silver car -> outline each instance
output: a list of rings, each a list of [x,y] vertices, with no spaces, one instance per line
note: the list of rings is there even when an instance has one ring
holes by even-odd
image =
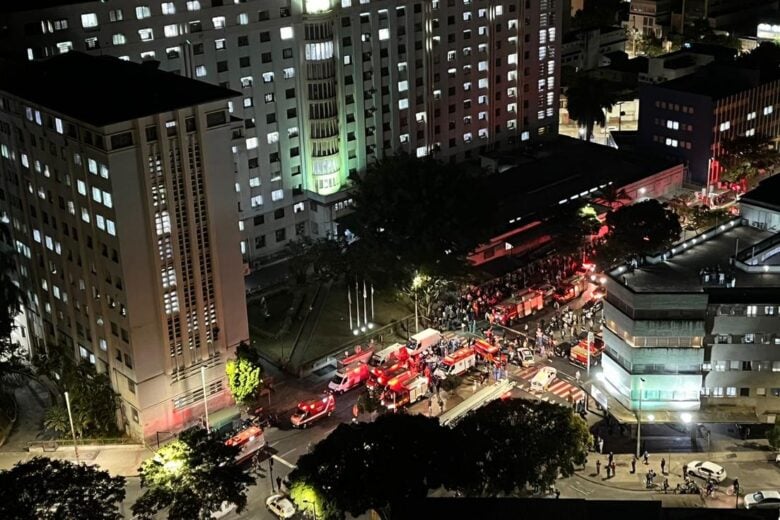
[[[780,509],[780,493],[775,490],[763,490],[744,495],[744,505],[746,509]]]

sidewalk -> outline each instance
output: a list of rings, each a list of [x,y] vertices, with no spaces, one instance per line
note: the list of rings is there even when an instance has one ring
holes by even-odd
[[[96,465],[114,475],[119,475],[127,477],[138,475],[138,470],[144,460],[153,455],[152,451],[141,445],[106,447],[87,447],[79,449],[79,461],[91,465]],[[19,451],[6,451],[0,452],[0,469],[9,469],[17,463],[26,461],[38,456],[76,462],[75,452],[72,447],[60,447],[55,451],[41,451],[37,452]]]

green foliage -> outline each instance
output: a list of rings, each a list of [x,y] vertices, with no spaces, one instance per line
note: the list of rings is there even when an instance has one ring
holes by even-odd
[[[573,253],[588,241],[589,237],[597,233],[601,225],[597,217],[596,211],[589,204],[577,203],[569,203],[556,206],[547,222],[559,253],[565,255]]]
[[[118,506],[125,497],[125,478],[120,476],[114,477],[94,466],[83,464],[75,464],[62,460],[36,457],[28,461],[17,463],[12,469],[0,471],[0,518],[11,519],[39,519],[46,520],[75,519],[118,520],[124,517],[119,512]]]
[[[253,400],[261,386],[262,382],[262,368],[257,352],[246,344],[242,343],[237,347],[236,354],[236,358],[228,360],[226,364],[226,372],[229,388],[233,397],[238,404],[246,404]]]
[[[693,207],[689,219],[690,217],[690,229],[695,230],[704,230],[715,226],[730,219],[731,218],[727,209],[711,209],[702,205]]]
[[[773,427],[768,431],[767,436],[768,442],[771,447],[775,450],[780,450],[780,422],[777,418]]]
[[[591,77],[584,73],[580,73],[575,76],[566,92],[567,106],[570,118],[577,122],[580,127],[585,129],[585,139],[589,141],[593,138],[593,131],[596,124],[602,127],[606,126],[606,119],[605,110],[609,110],[619,101],[615,85],[602,79]]]
[[[430,157],[415,158],[405,154],[400,154],[372,164],[364,176],[356,180],[353,198],[355,205],[354,220],[358,229],[352,229],[360,239],[348,248],[352,259],[349,263],[350,272],[378,283],[386,282],[403,285],[410,279],[414,270],[419,270],[433,277],[445,276],[462,273],[467,268],[466,255],[498,229],[498,219],[493,209],[494,203],[486,180],[487,174],[469,165],[446,166]]]
[[[429,489],[435,489],[441,485],[451,457],[448,447],[450,430],[440,427],[437,420],[419,415],[387,414],[370,423],[343,424],[315,446],[312,452],[301,457],[295,470],[290,473],[292,484],[301,483],[326,501],[324,509],[359,515],[370,509],[380,510],[388,508],[393,501],[425,497]],[[303,503],[296,501],[298,508],[305,507]]]
[[[370,509],[387,513],[394,502],[425,497],[430,490],[442,487],[461,490],[473,495],[518,494],[534,486],[549,487],[559,475],[572,476],[575,466],[583,464],[591,441],[586,423],[573,415],[570,409],[551,404],[520,400],[495,401],[464,418],[454,429],[440,426],[437,420],[420,415],[386,414],[371,423],[343,424],[298,460],[298,466],[290,475],[293,499],[299,508],[310,508],[303,501],[316,502],[319,518],[343,518],[343,514],[360,515]]]
[[[312,518],[319,520],[340,520],[344,518],[343,513],[334,508],[332,503],[328,501],[325,497],[312,486],[302,480],[297,480],[291,484],[290,493],[291,500],[296,504],[298,511]]]
[[[630,258],[643,259],[646,255],[657,252],[672,245],[679,238],[682,231],[679,216],[664,204],[651,199],[620,208],[606,215],[606,224],[609,229],[605,243],[598,252],[598,262],[604,269]]]
[[[370,414],[384,410],[377,392],[373,392],[367,389],[365,389],[359,396],[356,403],[358,407],[359,412]]]
[[[59,349],[51,348],[49,356],[39,358],[37,362],[39,372],[44,373],[57,383],[60,393],[69,392],[75,431],[78,436],[89,437],[113,436],[118,433],[117,420],[118,395],[112,388],[107,373],[97,373],[94,365],[84,361],[78,364],[70,357],[61,353]],[[70,433],[65,402],[60,402],[47,411],[44,421],[45,427],[61,434]]]
[[[141,486],[145,493],[132,505],[132,512],[138,519],[150,519],[163,509],[168,508],[167,517],[172,520],[184,520],[209,518],[210,514],[218,510],[225,501],[236,504],[236,512],[243,512],[247,502],[247,487],[255,483],[254,478],[245,472],[234,460],[240,448],[235,446],[228,446],[218,438],[210,436],[205,430],[195,428],[182,432],[178,440],[168,444],[158,451],[155,456],[143,462],[140,470]]]
[[[592,440],[586,423],[574,415],[569,408],[550,403],[512,399],[494,401],[469,415],[457,424],[454,430],[459,455],[458,470],[455,487],[470,495],[487,496],[519,494],[533,487],[549,488],[559,476],[566,477],[573,475],[575,467],[584,463]]]
[[[5,225],[0,225],[0,386],[7,390],[19,385],[26,378],[31,376],[31,372],[26,362],[27,352],[19,344],[12,341],[11,335],[16,326],[14,321],[21,311],[24,300],[24,294],[17,283],[17,269],[15,251],[9,246],[12,242],[9,228]]]
[[[780,163],[780,156],[772,146],[772,140],[764,136],[743,136],[735,138],[722,144],[722,154],[719,158],[721,165],[725,168],[720,177],[722,181],[735,182],[744,182],[749,186],[753,185],[760,174],[766,171],[773,172]]]

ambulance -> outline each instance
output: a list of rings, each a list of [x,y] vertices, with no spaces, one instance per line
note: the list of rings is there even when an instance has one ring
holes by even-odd
[[[313,422],[324,417],[331,415],[335,409],[335,399],[332,394],[328,393],[320,398],[300,402],[295,413],[291,417],[291,423],[294,428],[307,428]]]
[[[435,329],[428,328],[414,335],[408,340],[407,349],[410,356],[417,356],[430,350],[441,341],[442,337],[441,332]]]
[[[328,385],[328,389],[337,394],[342,394],[362,384],[367,381],[370,375],[370,371],[367,364],[359,362],[339,369],[331,380]]]
[[[475,353],[486,361],[492,363],[500,363],[502,360],[502,355],[499,347],[491,344],[485,340],[478,339],[474,341],[473,348]]]
[[[370,366],[375,367],[394,360],[403,360],[407,358],[408,354],[406,350],[406,346],[400,343],[396,343],[384,349],[373,354],[368,362]]]
[[[241,449],[235,458],[237,463],[245,462],[260,450],[266,446],[263,430],[259,427],[252,424],[224,442],[228,446],[237,446]]]
[[[415,403],[426,395],[428,391],[428,378],[424,376],[416,376],[400,384],[393,387],[389,387],[383,395],[381,400],[382,404],[390,410],[396,410],[406,405]]]
[[[531,381],[530,386],[530,390],[533,392],[544,392],[557,377],[557,370],[554,368],[546,365],[537,372]]]
[[[446,377],[453,375],[459,375],[464,373],[476,365],[476,354],[473,349],[469,347],[465,347],[460,349],[445,357],[438,367],[434,372],[434,376],[439,379],[446,379]]]

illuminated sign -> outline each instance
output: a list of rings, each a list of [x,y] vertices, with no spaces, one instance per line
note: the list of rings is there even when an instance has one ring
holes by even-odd
[[[325,12],[330,10],[330,0],[305,0],[305,8],[306,12],[311,14],[316,13]]]
[[[758,38],[775,39],[780,37],[780,25],[770,24],[766,23],[762,23],[757,26],[757,32],[756,34]]]

